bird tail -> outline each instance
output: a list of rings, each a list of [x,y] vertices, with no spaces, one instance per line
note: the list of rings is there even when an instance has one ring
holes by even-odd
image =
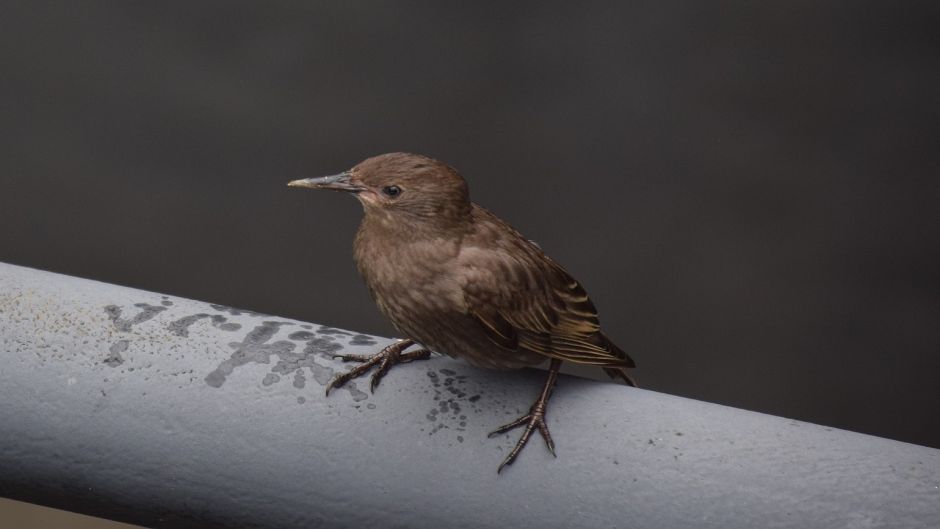
[[[606,337],[603,333],[601,336],[603,340],[605,348],[614,356],[623,360],[623,366],[611,367],[605,367],[604,370],[611,379],[616,380],[620,380],[633,387],[638,387],[635,381],[629,374],[628,369],[637,367],[634,360],[625,352],[618,347]]]
[[[634,387],[638,387],[634,379],[631,377],[626,368],[604,368],[604,370],[611,379],[616,380],[620,380],[624,382],[628,385]]]

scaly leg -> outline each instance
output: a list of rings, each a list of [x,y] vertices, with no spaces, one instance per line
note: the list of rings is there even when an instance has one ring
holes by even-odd
[[[431,353],[426,349],[405,353],[401,352],[415,343],[412,339],[404,339],[386,347],[375,355],[339,354],[332,357],[340,358],[344,361],[350,361],[361,362],[361,364],[347,372],[335,376],[326,387],[326,396],[332,389],[341,387],[347,382],[365,374],[374,366],[378,365],[378,369],[371,378],[370,388],[373,393],[380,381],[392,366],[399,363],[405,363],[416,360],[429,358]]]
[[[557,379],[559,369],[562,360],[552,359],[550,365],[548,377],[538,398],[530,409],[529,413],[510,423],[502,426],[490,433],[490,437],[494,436],[524,425],[525,429],[520,439],[498,468],[498,473],[506,466],[512,464],[522,449],[527,443],[533,431],[537,428],[544,440],[550,452],[555,456],[554,444],[545,421],[546,405]]]

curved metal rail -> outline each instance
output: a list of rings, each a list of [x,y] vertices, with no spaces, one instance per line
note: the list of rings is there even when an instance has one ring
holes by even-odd
[[[525,411],[544,377],[537,371],[487,372],[442,357],[395,367],[372,396],[366,382],[352,383],[325,399],[323,387],[335,372],[350,367],[330,358],[336,351],[372,352],[389,340],[317,325],[0,263],[0,495],[153,527],[334,527],[612,528],[940,527],[940,451],[928,448],[623,386],[561,376],[547,417],[559,452],[555,460],[535,438],[516,463],[497,477],[496,467],[515,441],[515,433],[489,440],[486,432]]]

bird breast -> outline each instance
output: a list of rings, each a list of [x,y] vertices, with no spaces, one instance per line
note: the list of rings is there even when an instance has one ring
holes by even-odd
[[[468,252],[479,252],[479,249],[461,247],[461,239],[435,238],[419,238],[411,239],[375,237],[361,229],[355,244],[355,258],[360,272],[381,312],[406,336],[435,351],[463,359],[474,365],[487,368],[506,369],[538,364],[545,360],[544,356],[522,349],[512,351],[501,348],[490,339],[469,312],[464,289],[475,280],[474,270],[463,265]]]
[[[432,313],[462,312],[465,306],[460,280],[453,265],[459,250],[459,242],[439,239],[387,242],[367,237],[357,237],[355,255],[358,268],[379,308],[401,329],[400,320],[409,319],[422,319]]]

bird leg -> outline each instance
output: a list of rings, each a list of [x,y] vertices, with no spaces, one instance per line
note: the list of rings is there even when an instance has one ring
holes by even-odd
[[[333,355],[333,358],[341,358],[344,362],[348,361],[361,362],[361,365],[357,366],[349,371],[335,376],[326,387],[326,396],[332,389],[341,387],[347,382],[365,374],[378,364],[378,369],[371,378],[370,389],[373,394],[380,381],[392,366],[399,363],[406,363],[414,360],[427,359],[431,354],[427,348],[405,353],[401,352],[416,343],[410,339],[404,339],[386,347],[374,355],[340,354]]]
[[[547,403],[557,379],[561,361],[557,359],[552,359],[550,364],[548,377],[538,398],[530,409],[529,413],[510,423],[502,426],[490,433],[490,437],[500,434],[520,426],[525,426],[524,432],[514,447],[498,468],[498,473],[506,466],[513,463],[521,450],[527,443],[533,431],[537,428],[552,455],[556,456],[553,441],[545,421],[545,415]]]

